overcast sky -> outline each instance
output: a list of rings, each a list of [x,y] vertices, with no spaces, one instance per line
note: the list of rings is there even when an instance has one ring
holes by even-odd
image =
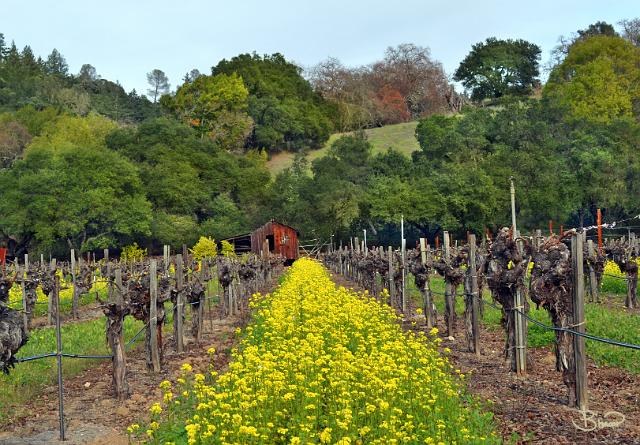
[[[372,0],[365,1],[331,0],[314,1],[256,0],[217,1],[191,0],[169,1],[128,0],[0,0],[0,30],[8,41],[14,40],[19,48],[29,43],[36,54],[45,57],[55,47],[65,56],[72,72],[76,74],[83,63],[91,63],[102,77],[121,83],[127,91],[135,88],[140,93],[146,93],[146,73],[157,67],[167,72],[173,90],[186,72],[195,67],[205,74],[220,60],[245,52],[272,53],[277,51],[306,68],[332,55],[350,66],[370,63],[381,58],[386,48],[402,43],[413,43],[431,48],[433,58],[442,62],[447,73],[451,75],[473,44],[489,37],[525,39],[542,46],[544,63],[560,35],[567,35],[599,20],[615,24],[621,19],[640,17],[640,0],[539,0],[535,1],[450,0],[446,1]]]

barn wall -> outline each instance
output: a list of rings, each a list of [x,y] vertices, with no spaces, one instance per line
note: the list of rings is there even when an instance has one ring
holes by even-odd
[[[297,233],[294,229],[276,222],[269,222],[251,233],[252,253],[260,254],[264,242],[270,234],[274,236],[274,246],[273,253],[282,255],[288,259],[298,259],[298,240]],[[284,244],[282,241],[284,235],[287,239]]]
[[[275,223],[273,225],[273,231],[275,239],[276,248],[275,251],[288,259],[298,259],[298,243],[297,234],[295,230],[287,226]],[[286,243],[282,242],[283,238],[286,238]]]

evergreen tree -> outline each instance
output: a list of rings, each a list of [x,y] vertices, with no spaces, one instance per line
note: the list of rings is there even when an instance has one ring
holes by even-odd
[[[170,86],[168,78],[163,71],[158,69],[155,69],[148,73],[147,74],[147,81],[151,87],[148,91],[148,93],[153,99],[153,103],[156,103],[158,98],[164,94],[168,93]]]
[[[66,60],[58,50],[54,48],[44,64],[45,72],[49,74],[61,77],[66,77],[68,74],[68,66]]]

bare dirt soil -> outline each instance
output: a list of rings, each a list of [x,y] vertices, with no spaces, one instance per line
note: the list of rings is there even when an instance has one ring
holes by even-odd
[[[489,408],[495,415],[500,432],[505,440],[517,433],[520,443],[564,444],[640,444],[640,377],[616,368],[598,366],[588,360],[588,377],[589,409],[595,413],[586,415],[592,420],[585,421],[585,416],[576,409],[568,407],[567,389],[563,382],[561,373],[555,370],[555,354],[552,348],[529,348],[527,375],[520,377],[508,371],[503,358],[504,336],[503,331],[481,329],[481,356],[466,352],[462,323],[458,323],[458,332],[462,333],[452,341],[444,339],[443,345],[451,349],[450,359],[467,377],[467,389],[482,400],[490,401]],[[616,412],[621,414],[610,414],[605,417],[608,412]],[[601,422],[610,422],[609,427]]]

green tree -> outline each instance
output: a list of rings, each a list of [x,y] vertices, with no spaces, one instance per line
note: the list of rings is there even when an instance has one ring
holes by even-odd
[[[616,118],[627,118],[640,115],[640,49],[621,37],[597,36],[574,42],[562,63],[554,68],[543,91],[543,97],[548,107],[564,120],[573,123],[609,123]]]
[[[212,202],[211,217],[203,221],[200,226],[200,232],[210,236],[217,236],[218,239],[225,238],[240,234],[249,230],[249,225],[247,220],[247,216],[229,196],[224,194],[216,197]]]
[[[197,240],[199,230],[197,220],[194,216],[186,215],[175,215],[162,211],[154,211],[152,226],[152,237],[157,243],[177,246],[194,244]]]
[[[623,29],[622,33],[622,37],[626,39],[636,46],[636,47],[640,47],[640,18],[635,18],[628,20],[623,20],[619,23]]]
[[[90,64],[83,64],[77,76],[78,80],[82,83],[86,84],[97,80],[101,77],[97,73],[96,68]]]
[[[169,93],[170,86],[168,78],[162,70],[158,69],[155,69],[148,73],[147,74],[147,81],[150,87],[148,90],[148,94],[153,98],[153,103],[156,103],[158,98],[164,94]]]
[[[144,188],[156,215],[153,232],[154,240],[174,245],[187,244],[191,245],[196,241],[190,238],[193,234],[202,233],[219,239],[226,237],[223,232],[243,230],[256,221],[259,206],[265,199],[266,189],[270,176],[262,156],[252,153],[242,155],[230,153],[221,149],[208,138],[202,139],[193,128],[169,118],[158,118],[144,122],[136,128],[123,128],[113,131],[107,138],[108,147],[122,154],[137,165]]]
[[[248,106],[248,91],[244,85],[242,80],[237,74],[233,73],[231,75],[221,74],[214,76],[207,76],[201,75],[179,87],[172,104],[174,109],[182,120],[197,129],[202,135],[206,135],[226,148],[231,149],[242,147],[252,128],[252,120],[246,113]]]
[[[29,148],[24,159],[17,162],[13,168],[0,174],[0,231],[6,235],[14,237],[24,249],[29,245],[42,249],[56,247],[61,241],[66,248],[75,248],[81,251],[117,246],[124,240],[149,233],[151,217],[151,208],[145,197],[135,167],[123,157],[107,149],[67,146],[55,149],[47,147]]]
[[[48,74],[55,76],[64,77],[68,76],[68,65],[66,60],[58,50],[54,48],[44,64],[44,71]]]
[[[95,114],[90,114],[89,116],[83,117],[68,115],[62,115],[47,123],[43,128],[41,133],[34,138],[29,148],[47,147],[55,150],[60,148],[73,146],[78,147],[106,147],[105,139],[107,135],[117,128],[117,124],[108,118]]]
[[[196,244],[190,250],[196,260],[198,261],[205,258],[212,258],[217,256],[217,245],[214,239],[206,236],[201,236]]]
[[[465,88],[471,91],[472,99],[477,100],[498,98],[507,95],[529,95],[539,83],[539,62],[541,51],[539,46],[521,39],[515,40],[509,39],[503,40],[492,37],[483,42],[473,45],[471,52],[464,59],[454,74],[454,80],[462,82]]]
[[[0,33],[0,62],[2,62],[2,61],[6,55],[8,48],[6,47],[6,43],[5,38],[3,33]]]
[[[270,151],[295,150],[320,147],[329,137],[332,125],[326,105],[321,97],[315,93],[307,80],[303,78],[301,68],[289,62],[280,54],[266,55],[262,57],[255,54],[241,54],[229,60],[224,60],[212,69],[212,75],[237,73],[241,77],[249,92],[249,105],[248,112],[255,124],[253,131],[247,141],[247,146],[254,148],[265,148]]]

